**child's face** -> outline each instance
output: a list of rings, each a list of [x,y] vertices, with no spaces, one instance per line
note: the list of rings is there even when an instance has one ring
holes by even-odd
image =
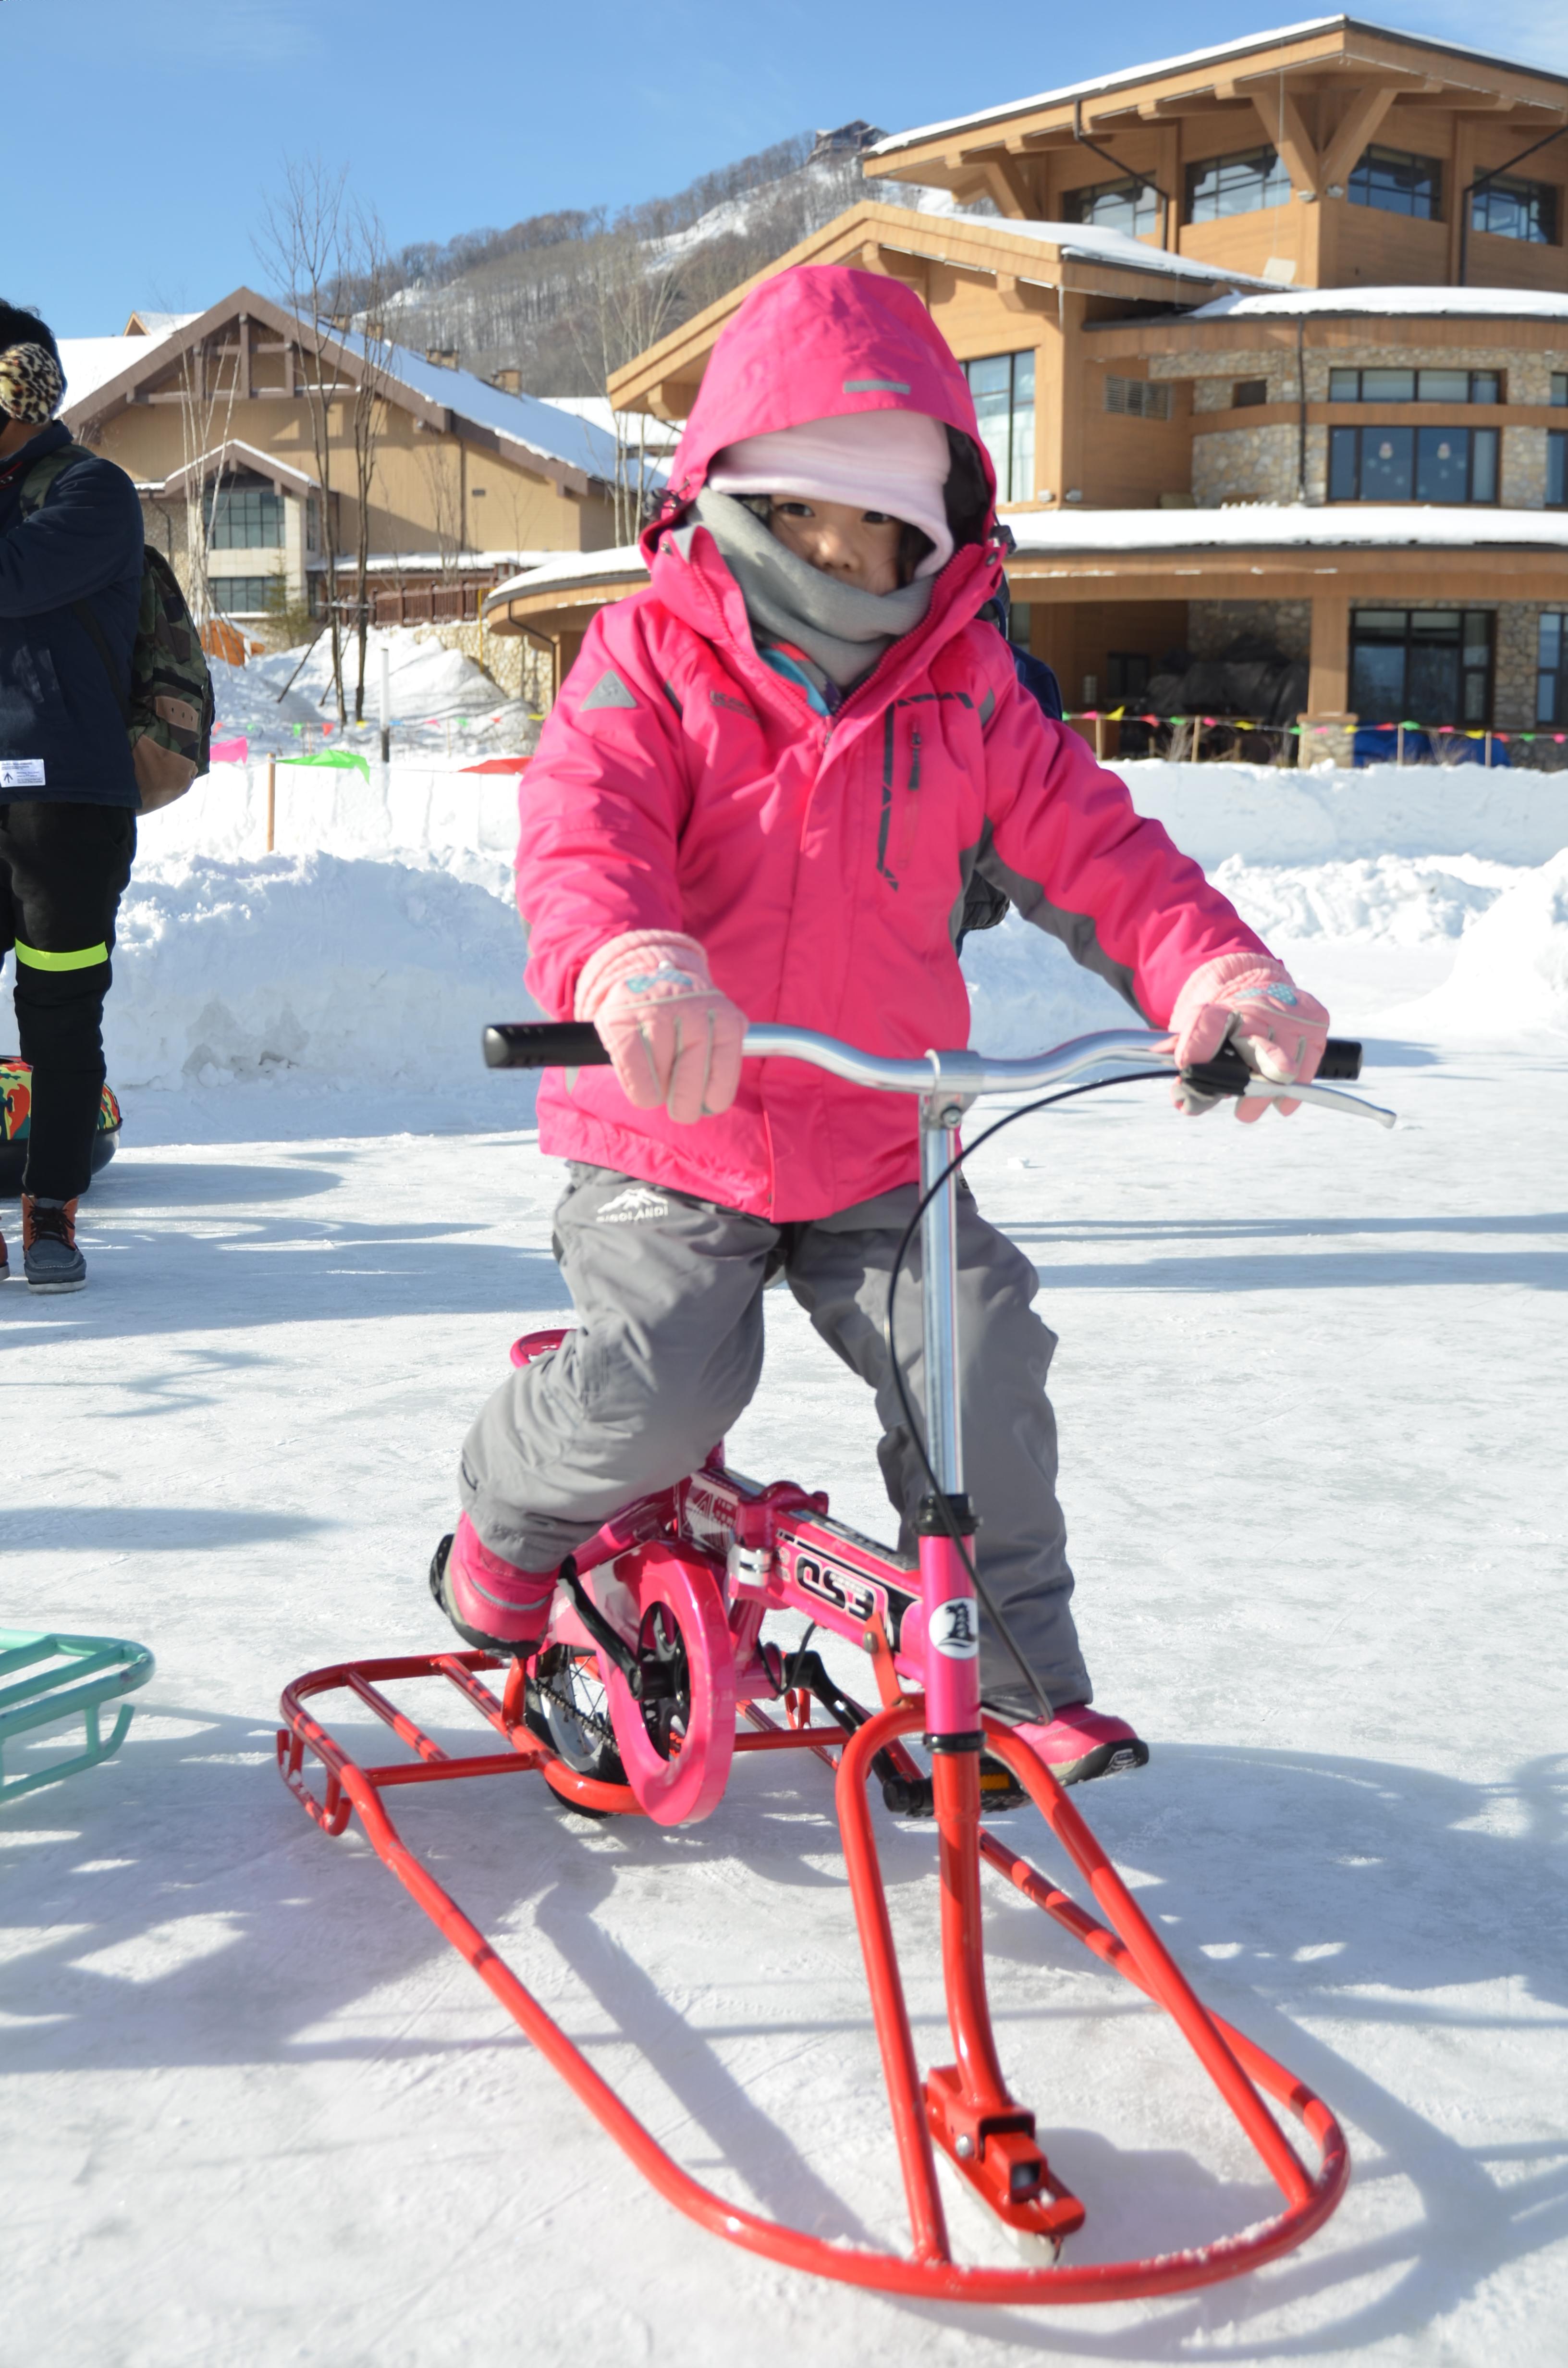
[[[775,538],[812,567],[862,590],[880,595],[899,588],[901,522],[884,513],[832,501],[782,495],[772,498],[768,522]]]

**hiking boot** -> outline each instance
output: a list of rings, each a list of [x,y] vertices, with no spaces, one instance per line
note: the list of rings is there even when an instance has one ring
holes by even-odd
[[[430,1565],[429,1583],[433,1598],[465,1641],[480,1649],[514,1656],[526,1654],[543,1635],[559,1573],[531,1573],[507,1562],[483,1545],[465,1514],[460,1516],[455,1533],[440,1540]]]
[[[75,1198],[62,1203],[24,1194],[22,1200],[22,1229],[23,1264],[26,1281],[34,1292],[66,1292],[83,1289],[86,1279],[86,1263],[74,1239]]]

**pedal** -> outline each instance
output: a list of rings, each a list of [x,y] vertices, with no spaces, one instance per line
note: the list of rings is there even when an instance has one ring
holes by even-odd
[[[1042,2240],[1054,2250],[1085,2223],[1085,2205],[1054,2177],[1035,2138],[1035,2116],[1027,2108],[1009,2106],[1004,2111],[980,2112],[967,2100],[957,2067],[934,2067],[922,2087],[926,2116],[933,2138],[993,2213],[1016,2233]]]

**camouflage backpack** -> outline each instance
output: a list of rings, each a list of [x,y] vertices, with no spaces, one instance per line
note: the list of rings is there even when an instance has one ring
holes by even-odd
[[[131,657],[130,700],[122,698],[116,664],[98,620],[88,601],[73,602],[71,610],[91,639],[108,677],[126,725],[143,812],[153,811],[183,794],[198,776],[208,771],[215,703],[210,674],[199,634],[172,567],[162,554],[148,546],[144,552],[137,629]],[[28,471],[19,489],[21,513],[26,518],[42,505],[61,475],[84,455],[84,448],[74,443],[45,455]]]

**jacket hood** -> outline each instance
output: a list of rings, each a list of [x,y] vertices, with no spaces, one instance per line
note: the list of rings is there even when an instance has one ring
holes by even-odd
[[[717,341],[673,463],[668,492],[658,518],[642,537],[643,552],[651,561],[660,535],[696,497],[718,452],[744,438],[801,426],[816,419],[881,411],[911,411],[936,418],[971,440],[979,454],[992,504],[995,496],[994,471],[979,436],[974,406],[962,371],[920,300],[902,283],[886,277],[837,266],[801,266],[777,274],[754,290]]]

